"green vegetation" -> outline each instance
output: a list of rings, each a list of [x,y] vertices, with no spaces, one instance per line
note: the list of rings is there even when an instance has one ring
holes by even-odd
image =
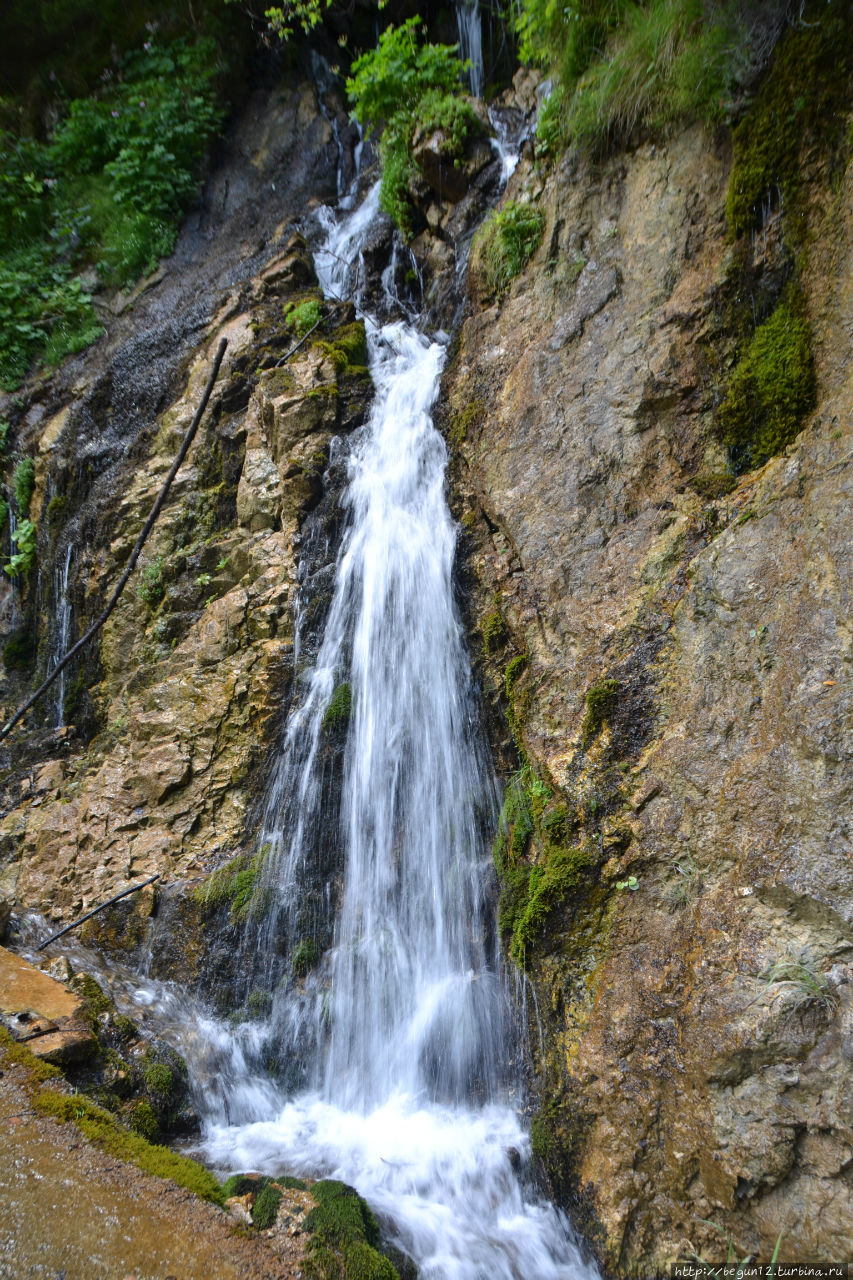
[[[314,1184],[310,1189],[318,1204],[305,1218],[303,1229],[311,1233],[303,1270],[309,1280],[399,1280],[398,1273],[389,1260],[378,1251],[380,1241],[378,1225],[370,1209],[353,1188],[335,1180],[324,1180]]]
[[[551,155],[572,142],[594,151],[625,141],[638,129],[652,132],[676,120],[699,117],[713,122],[722,118],[728,102],[730,87],[740,65],[744,40],[728,5],[710,9],[697,0],[573,0],[561,5],[549,0],[522,0],[516,23],[522,57],[550,69],[558,84],[541,115],[538,129],[540,148]]]
[[[300,942],[294,950],[291,962],[293,977],[303,977],[312,968],[316,965],[320,955],[316,942],[311,938]]]
[[[11,535],[11,540],[16,549],[5,566],[5,572],[13,577],[27,577],[34,564],[37,552],[37,529],[31,519],[27,518],[20,521],[17,527]]]
[[[344,728],[349,724],[352,708],[352,693],[350,684],[345,682],[336,686],[332,694],[323,716],[322,723],[323,730],[327,732],[335,732]]]
[[[364,321],[358,321],[351,324],[343,326],[335,331],[332,340],[315,342],[313,346],[328,356],[339,375],[365,376],[368,356]]]
[[[300,303],[296,303],[289,307],[285,314],[285,321],[293,331],[296,337],[300,339],[319,324],[321,316],[320,302],[312,298]]]
[[[800,431],[804,417],[815,403],[815,385],[810,332],[802,301],[794,286],[789,285],[770,317],[755,330],[731,376],[725,398],[718,411],[718,422],[724,443],[730,448],[735,465],[741,470],[759,466],[785,448]]]
[[[782,207],[787,239],[798,247],[803,237],[801,197],[807,184],[802,164],[803,157],[817,147],[831,157],[844,141],[845,110],[850,98],[850,70],[853,63],[853,38],[849,18],[838,3],[811,5],[802,22],[791,28],[778,45],[771,68],[749,110],[732,132],[733,161],[727,200],[728,227],[733,238],[761,226],[765,204]]]
[[[509,635],[507,625],[496,599],[494,608],[483,618],[481,625],[484,653],[489,654],[503,647],[507,642]]]
[[[690,481],[691,485],[700,496],[712,501],[726,495],[734,490],[737,485],[737,478],[729,472],[706,472],[698,475]]]
[[[391,26],[381,35],[376,48],[365,53],[354,62],[346,87],[356,115],[367,131],[385,124],[379,147],[382,165],[381,206],[405,233],[412,229],[411,185],[419,174],[411,147],[418,128],[427,133],[440,128],[445,136],[443,158],[453,163],[461,158],[466,139],[478,125],[476,114],[462,94],[461,66],[454,46],[420,42],[422,20],[414,16],[397,27]]]
[[[144,1075],[144,1081],[146,1090],[155,1096],[166,1097],[171,1094],[174,1086],[173,1074],[171,1068],[162,1063],[152,1063],[145,1068]]]
[[[838,1007],[839,998],[836,989],[816,967],[813,961],[807,956],[779,959],[759,975],[768,985],[782,988],[793,994],[794,1012],[804,1012],[810,1008],[818,1009],[828,1016],[832,1016]]]
[[[133,1163],[147,1173],[171,1180],[200,1197],[219,1205],[223,1204],[223,1191],[216,1179],[202,1165],[163,1146],[153,1145],[139,1133],[131,1133],[121,1127],[110,1113],[81,1095],[71,1096],[52,1089],[42,1089],[33,1097],[33,1108],[61,1122],[73,1122],[84,1136],[115,1158]]]
[[[180,39],[161,45],[151,40],[126,55],[118,73],[107,67],[96,91],[63,103],[62,115],[47,143],[21,133],[0,132],[0,385],[9,390],[18,385],[36,359],[53,363],[93,342],[102,329],[91,304],[92,278],[82,273],[92,266],[101,282],[124,287],[154,267],[173,247],[180,218],[195,196],[203,151],[222,119],[214,84],[220,60],[210,38]]]
[[[33,667],[36,655],[36,645],[32,634],[27,628],[21,628],[14,633],[3,648],[3,662],[8,670],[28,671]]]
[[[539,941],[551,912],[563,903],[570,894],[588,882],[590,869],[596,865],[595,849],[590,841],[579,847],[569,845],[572,823],[565,803],[557,799],[552,789],[526,765],[510,780],[506,790],[497,834],[493,847],[493,856],[500,880],[499,924],[501,931],[509,940],[509,954],[521,967]]]
[[[501,298],[540,244],[544,227],[544,214],[533,205],[510,200],[489,218],[478,231],[472,246],[471,270],[480,291],[486,298]]]
[[[33,459],[28,456],[21,458],[15,468],[12,479],[12,487],[19,513],[24,516],[28,513],[35,482],[35,469]]]
[[[620,686],[619,681],[611,678],[604,678],[589,688],[586,697],[586,708],[581,733],[582,748],[587,749],[616,708]]]
[[[251,857],[246,854],[239,855],[229,863],[212,874],[204,883],[192,891],[192,898],[209,911],[214,911],[229,903],[231,919],[236,922],[247,918],[252,912],[253,900],[264,857],[263,850]]]
[[[165,593],[165,584],[163,576],[163,559],[161,555],[146,565],[140,573],[140,579],[136,594],[138,598],[146,603],[153,609],[162,601]]]
[[[264,1230],[274,1225],[282,1198],[282,1192],[268,1181],[260,1190],[255,1199],[252,1209],[252,1218],[253,1226],[258,1230]]]

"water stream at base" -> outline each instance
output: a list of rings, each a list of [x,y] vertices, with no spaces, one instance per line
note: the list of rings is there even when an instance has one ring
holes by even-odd
[[[446,349],[402,319],[382,326],[365,315],[376,398],[368,421],[352,442],[344,501],[348,515],[324,637],[300,704],[290,716],[267,802],[262,843],[267,849],[264,891],[272,902],[259,949],[297,936],[300,895],[318,826],[332,824],[345,855],[333,943],[314,970],[279,984],[269,1020],[235,1029],[196,1016],[181,1045],[194,1075],[214,1087],[201,1089],[204,1159],[222,1171],[249,1169],[336,1177],[354,1185],[378,1214],[389,1239],[415,1261],[424,1280],[587,1280],[598,1273],[584,1260],[564,1217],[536,1191],[529,1174],[530,1142],[515,1108],[523,1096],[509,999],[484,889],[489,876],[488,835],[495,822],[497,797],[481,733],[452,583],[455,532],[444,498],[445,445],[430,420]],[[342,221],[328,208],[321,215],[326,239],[314,259],[327,296],[358,296],[359,256],[378,211],[378,187]],[[347,687],[350,710],[339,812],[329,812],[323,748],[324,718],[335,690]],[[301,1082],[289,1092],[263,1069],[264,1053],[274,1041],[279,1060],[301,1063]]]

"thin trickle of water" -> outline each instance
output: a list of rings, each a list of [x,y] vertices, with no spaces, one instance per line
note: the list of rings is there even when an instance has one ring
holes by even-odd
[[[484,69],[482,47],[482,21],[478,0],[457,0],[456,13],[461,58],[470,63],[468,74],[471,94],[478,98],[482,96],[484,77]]]
[[[352,442],[344,500],[348,515],[322,645],[287,727],[264,818],[265,892],[273,901],[261,944],[271,950],[304,936],[306,891],[319,828],[326,827],[343,855],[334,935],[320,965],[302,981],[295,976],[278,990],[269,1025],[223,1044],[210,1026],[200,1036],[234,1085],[206,1107],[204,1150],[215,1166],[335,1176],[354,1184],[377,1211],[391,1240],[414,1259],[424,1280],[559,1280],[591,1276],[563,1218],[524,1182],[531,1144],[512,1103],[522,1099],[508,1000],[486,895],[489,873],[488,834],[495,821],[497,796],[483,743],[452,583],[455,531],[444,499],[445,446],[431,420],[446,348],[401,320],[367,327],[370,366],[377,394],[368,422]],[[342,223],[328,209],[319,215],[326,239],[316,255],[317,274],[328,297],[355,296],[363,306],[360,256],[378,209],[377,187]],[[350,714],[340,792],[331,808],[323,723],[336,691],[346,687]],[[278,1093],[259,1069],[259,1053],[273,1041],[282,1060],[301,1064],[298,1087]]]
[[[73,544],[69,542],[62,562],[54,567],[54,602],[53,615],[55,619],[55,630],[52,652],[47,663],[47,674],[51,673],[69,648],[72,614],[72,608],[69,593],[69,581],[70,569],[73,553]],[[54,726],[60,729],[64,723],[64,712],[66,669],[62,669],[57,680],[54,707]]]

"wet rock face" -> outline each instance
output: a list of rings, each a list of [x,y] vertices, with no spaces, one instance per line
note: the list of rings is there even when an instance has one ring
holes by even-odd
[[[195,411],[219,340],[228,338],[227,352],[206,418],[144,551],[140,566],[85,664],[68,672],[64,729],[20,735],[11,749],[2,835],[2,896],[58,921],[71,919],[136,878],[159,870],[165,879],[202,873],[251,843],[252,804],[261,789],[266,752],[277,736],[293,673],[293,632],[304,521],[319,503],[336,510],[343,474],[326,496],[329,445],[361,422],[371,388],[365,369],[353,360],[365,336],[350,307],[322,304],[307,246],[296,230],[309,202],[334,197],[338,151],[312,87],[258,93],[234,129],[226,163],[209,182],[202,208],[184,232],[162,279],[114,322],[102,343],[39,391],[27,414],[39,448],[33,513],[43,531],[41,554],[62,557],[69,540],[73,543],[70,580],[75,639],[94,618],[119,575]],[[96,938],[103,945],[132,951],[145,935],[154,900],[149,896],[115,915],[119,938]],[[323,310],[323,323],[301,347],[288,312],[307,301]],[[44,591],[23,603],[48,648],[53,602]],[[280,202],[269,198],[269,184],[281,186]],[[18,690],[8,688],[9,709]]]
[[[454,484],[496,747],[509,768],[519,746],[554,793],[550,809],[588,860],[587,881],[553,894],[524,955],[545,1031],[542,1108],[533,1136],[556,1188],[616,1274],[650,1274],[693,1252],[716,1258],[729,1235],[739,1251],[769,1259],[782,1232],[781,1258],[833,1261],[850,1255],[849,1176],[853,1115],[849,1067],[853,889],[850,631],[850,314],[851,172],[834,200],[817,195],[810,215],[815,245],[805,277],[819,378],[818,410],[784,456],[714,489],[727,464],[713,432],[721,392],[709,364],[732,250],[724,238],[727,156],[696,130],[604,165],[595,177],[566,165],[550,176],[538,196],[548,219],[539,253],[501,305],[471,312],[446,381],[445,429],[454,450]],[[508,920],[519,875],[552,856],[525,833],[504,891]],[[521,165],[514,189],[542,184]],[[748,249],[758,259],[770,251],[758,236]]]

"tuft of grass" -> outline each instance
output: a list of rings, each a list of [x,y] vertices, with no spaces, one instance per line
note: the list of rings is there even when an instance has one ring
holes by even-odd
[[[224,1200],[222,1187],[210,1172],[197,1162],[177,1154],[166,1147],[152,1144],[143,1135],[122,1129],[110,1113],[82,1096],[65,1094],[45,1087],[33,1097],[33,1109],[63,1123],[73,1122],[85,1137],[113,1157],[134,1164],[145,1172],[172,1181],[204,1199],[221,1206]]]
[[[820,1009],[826,1016],[832,1016],[838,1007],[839,999],[837,992],[825,975],[818,970],[812,960],[805,956],[797,958],[783,958],[776,961],[758,976],[768,985],[782,988],[794,994],[794,1012],[804,1012],[810,1008]]]
[[[521,271],[540,244],[544,228],[544,214],[533,205],[510,200],[487,220],[476,234],[472,247],[470,265],[473,278],[484,298],[502,298],[511,282]]]
[[[193,889],[191,896],[195,902],[209,912],[215,911],[226,904],[230,904],[230,915],[233,922],[244,920],[261,909],[263,902],[252,905],[264,857],[263,849],[250,858],[247,854],[240,854],[230,862],[213,873],[200,885]]]

